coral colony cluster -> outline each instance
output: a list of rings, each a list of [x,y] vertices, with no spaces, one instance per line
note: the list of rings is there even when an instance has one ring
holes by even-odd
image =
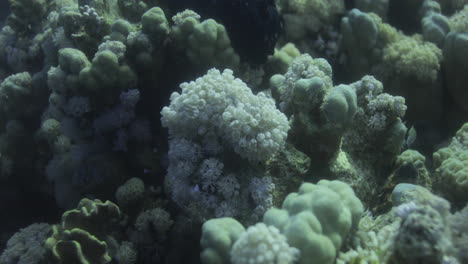
[[[0,211],[0,264],[106,264],[194,263],[215,264],[468,264],[468,0],[11,0],[0,2]]]

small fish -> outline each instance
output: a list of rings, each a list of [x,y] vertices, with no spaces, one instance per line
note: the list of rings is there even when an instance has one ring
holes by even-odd
[[[416,141],[417,135],[416,128],[415,130],[414,126],[410,126],[412,127],[407,131],[406,136],[405,144],[405,148],[410,148],[414,143]]]

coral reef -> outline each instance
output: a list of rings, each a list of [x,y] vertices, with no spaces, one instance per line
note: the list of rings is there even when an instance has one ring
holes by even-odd
[[[263,221],[245,229],[237,223],[226,224],[235,220],[231,218],[221,218],[213,219],[205,223],[202,228],[202,262],[207,263],[308,263],[312,258],[317,263],[333,263],[339,250],[349,233],[356,229],[363,210],[362,204],[348,185],[342,182],[322,180],[316,184],[306,183],[301,185],[298,192],[290,193],[283,202],[282,209],[273,208],[265,212]],[[223,249],[212,244],[213,240],[224,240]],[[226,250],[230,251],[230,262],[227,258]],[[236,229],[239,234],[228,235]],[[205,241],[210,241],[211,243],[203,243]]]
[[[0,207],[3,213],[0,228],[0,264],[27,263],[114,263],[118,264],[175,263],[305,263],[468,264],[468,195],[468,5],[468,0],[198,0],[0,0]]]

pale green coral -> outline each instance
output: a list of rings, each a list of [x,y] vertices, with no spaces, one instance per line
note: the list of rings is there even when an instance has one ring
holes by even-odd
[[[130,87],[136,82],[137,77],[133,70],[127,65],[119,61],[119,55],[110,50],[104,50],[96,53],[91,65],[88,66],[82,69],[79,74],[79,81],[88,92],[93,93],[104,93],[110,90],[122,89]]]
[[[77,49],[68,48],[64,48],[59,51],[59,64],[61,69],[66,72],[72,74],[79,74],[80,71],[84,68],[90,65],[90,63],[88,59],[85,54],[81,51]]]
[[[409,163],[413,164],[419,168],[423,168],[426,159],[422,154],[415,150],[411,150],[409,149],[400,154],[397,159],[397,165],[401,166],[402,165]]]
[[[436,169],[435,177],[437,182],[437,187],[440,191],[454,202],[458,204],[465,204],[468,200],[468,123],[465,123],[457,132],[453,138],[449,146],[438,150],[438,151],[433,154],[434,165]]]
[[[268,57],[268,61],[265,68],[267,73],[274,74],[284,74],[294,59],[300,55],[300,52],[293,43],[287,43],[279,49],[275,48],[274,54]]]
[[[440,76],[442,59],[442,52],[435,44],[422,40],[421,36],[415,35],[410,37],[405,35],[387,23],[383,23],[381,18],[372,13],[364,13],[354,8],[348,15],[342,19],[341,27],[343,34],[342,44],[346,56],[345,61],[350,74],[356,78],[360,78],[366,74],[372,74],[384,83],[387,92],[394,95],[404,96],[409,107],[407,118],[413,122],[432,122],[440,119],[443,113],[442,96],[442,85]],[[427,28],[428,31],[433,29]]]
[[[86,55],[78,49],[70,48],[59,49],[58,58],[58,67],[51,67],[47,73],[47,82],[48,86],[53,92],[49,97],[49,102],[53,105],[60,105],[61,103],[62,95],[72,92],[72,93],[76,93],[80,86],[79,77],[80,71],[91,65]]]
[[[279,103],[282,110],[290,117],[291,129],[289,133],[289,140],[297,149],[310,157],[313,163],[325,165],[336,155],[339,149],[342,134],[351,122],[357,109],[357,98],[354,90],[346,85],[339,85],[333,88],[331,67],[326,60],[320,58],[314,59],[306,53],[294,59],[285,75],[273,75],[270,80],[272,87],[272,94]]]
[[[233,245],[238,239],[245,229],[239,222],[232,218],[218,218],[216,219],[212,219],[205,222],[202,227],[202,234],[200,243],[202,248],[202,251],[200,256],[202,264],[212,264],[229,263],[230,255],[230,251]]]
[[[362,203],[354,194],[353,190],[345,183],[338,181],[333,181],[321,180],[317,184],[305,183],[301,185],[298,192],[290,193],[283,202],[282,209],[273,208],[265,213],[263,220],[266,224],[276,226],[286,237],[290,246],[300,249],[300,257],[298,263],[310,263],[310,259],[319,264],[333,263],[348,234],[357,228],[363,209]]]
[[[359,76],[368,70],[377,58],[380,55],[373,50],[375,46],[379,45],[378,41],[382,40],[384,43],[386,39],[378,36],[382,34],[379,32],[380,18],[377,16],[374,17],[370,14],[364,13],[357,9],[352,9],[347,16],[342,18],[341,25],[341,29],[343,37],[341,41],[344,52],[346,52],[346,62],[350,67],[351,73]]]
[[[325,27],[328,23],[332,22],[334,18],[341,14],[345,11],[345,5],[343,0],[333,0],[329,1],[319,0],[281,0],[277,1],[280,11],[283,15],[285,23],[286,40],[301,40],[309,34],[318,32],[321,28]]]
[[[450,17],[449,20],[452,31],[460,33],[468,33],[468,5],[465,5],[465,7]]]
[[[10,6],[12,13],[8,19],[8,23],[16,30],[20,32],[23,31],[29,31],[41,25],[41,20],[48,10],[47,10],[50,4],[45,0],[9,0]]]
[[[413,183],[421,185],[430,188],[432,183],[429,173],[425,165],[426,158],[422,154],[417,151],[408,149],[410,150],[406,150],[397,157],[396,162],[397,171],[391,176],[392,180],[397,181],[394,183],[400,182]]]
[[[148,10],[151,6],[149,4],[142,0],[118,0],[118,5],[121,12],[124,17],[129,20],[133,22],[138,21],[143,13]]]
[[[159,43],[164,41],[170,31],[168,22],[162,9],[158,7],[154,7],[145,12],[141,17],[142,31],[146,34],[155,42]]]
[[[282,12],[287,13],[291,13],[299,15],[314,16],[322,23],[329,22],[337,15],[344,12],[344,0],[333,0],[329,1],[319,0],[280,0],[279,3]]]
[[[229,68],[235,70],[239,68],[240,58],[231,46],[231,42],[224,26],[212,19],[208,19],[201,22],[199,20],[199,15],[192,11],[187,10],[172,17],[175,24],[172,28],[171,37],[175,42],[176,47],[184,52],[190,63],[197,67],[202,68],[214,67],[223,68]]]
[[[383,86],[378,80],[371,76],[364,76],[361,80],[351,84],[357,95],[358,107],[357,113],[352,122],[351,128],[346,131],[343,147],[345,150],[353,159],[365,161],[361,165],[368,168],[374,168],[371,170],[380,170],[384,167],[389,167],[393,162],[402,149],[407,129],[402,120],[406,111],[405,98],[398,96],[392,96],[383,92]]]
[[[442,46],[446,35],[450,30],[450,26],[446,17],[440,14],[432,14],[423,18],[422,22],[423,32],[424,39],[434,43],[439,46]]]
[[[335,87],[324,97],[324,101],[321,107],[321,111],[322,111],[325,118],[332,126],[343,127],[347,126],[352,120],[357,109],[356,96],[355,92],[350,86],[341,84]]]
[[[303,183],[297,192],[290,193],[284,201],[281,209],[275,208],[270,209],[263,215],[263,222],[251,227],[246,231],[242,225],[233,218],[220,218],[207,221],[203,226],[201,244],[203,250],[201,254],[202,263],[208,264],[213,263],[292,263],[298,257],[297,263],[303,264],[313,262],[319,264],[330,264],[334,263],[337,253],[349,235],[357,229],[363,209],[362,203],[355,195],[352,189],[345,182],[321,180],[317,184]],[[252,236],[252,232],[258,234]]]
[[[127,39],[128,34],[133,30],[133,26],[127,21],[123,19],[117,19],[111,26],[111,32],[109,36],[109,40],[111,40],[125,42]]]
[[[383,62],[386,68],[392,68],[392,72],[406,76],[413,76],[419,80],[424,81],[429,80],[433,81],[437,79],[440,68],[440,64],[442,60],[442,51],[434,44],[427,42],[423,42],[418,38],[403,37],[397,41],[390,44],[383,49]]]
[[[28,72],[24,72],[15,74],[9,76],[0,83],[0,119],[5,118],[10,119],[21,118],[30,113],[31,107],[28,102],[33,99],[34,93],[31,74]]]

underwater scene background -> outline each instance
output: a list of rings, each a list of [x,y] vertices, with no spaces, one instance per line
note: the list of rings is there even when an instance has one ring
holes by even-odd
[[[105,263],[302,264],[439,264],[468,264],[468,0],[49,0],[1,0],[0,13],[0,264],[80,263],[84,264]]]

